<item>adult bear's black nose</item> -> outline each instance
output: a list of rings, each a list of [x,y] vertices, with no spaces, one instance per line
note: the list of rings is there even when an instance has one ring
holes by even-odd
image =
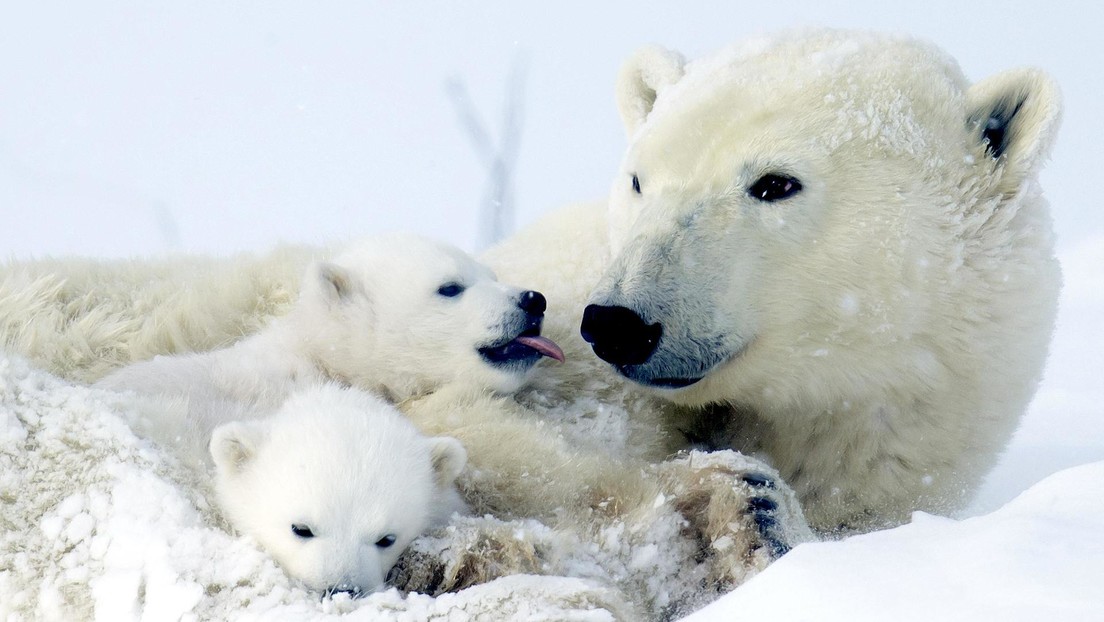
[[[530,290],[522,292],[518,305],[522,310],[531,315],[543,315],[547,307],[546,298],[540,292]]]
[[[613,365],[634,365],[646,362],[657,347],[662,333],[662,325],[658,323],[648,324],[633,310],[620,306],[592,305],[585,307],[581,328],[581,334],[585,341],[591,344],[596,355]]]

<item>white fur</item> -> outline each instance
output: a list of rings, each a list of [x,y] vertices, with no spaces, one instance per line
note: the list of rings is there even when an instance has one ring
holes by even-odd
[[[216,471],[216,490],[219,504],[232,526],[253,538],[289,572],[314,590],[342,589],[358,593],[381,589],[388,571],[413,539],[464,507],[453,485],[467,458],[461,443],[449,437],[425,438],[392,406],[365,392],[326,384],[295,393],[275,415],[264,419],[223,423],[214,429],[209,447]],[[314,537],[302,538],[293,533],[292,526],[309,527]],[[376,544],[389,535],[395,541],[386,547]]]

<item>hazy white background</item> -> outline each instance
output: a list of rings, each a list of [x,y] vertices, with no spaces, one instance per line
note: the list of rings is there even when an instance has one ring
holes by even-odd
[[[473,105],[497,132],[509,72],[519,62],[525,69],[522,125],[515,181],[519,225],[567,202],[597,198],[605,194],[625,142],[613,103],[613,81],[620,63],[640,44],[661,43],[695,57],[745,36],[791,27],[824,25],[904,32],[932,40],[958,58],[966,74],[974,80],[1017,65],[1038,65],[1058,79],[1067,101],[1064,125],[1043,182],[1052,203],[1067,282],[1046,380],[1019,432],[970,513],[991,511],[1051,471],[1104,458],[1104,213],[1099,203],[1104,130],[1104,4],[1093,2],[856,1],[664,3],[612,1],[510,2],[274,2],[253,0],[168,2],[47,2],[9,0],[0,7],[0,259],[66,254],[124,256],[178,251],[216,253],[265,249],[280,241],[314,243],[382,230],[413,229],[475,249],[479,206],[486,192],[487,168],[471,148],[444,87],[451,77],[465,82]],[[1056,586],[1100,585],[1102,566],[1087,553],[1079,562],[1037,567],[1035,549],[1011,549],[1007,559],[967,572],[990,573],[1008,601],[1039,577]],[[937,564],[915,583],[922,597],[897,599],[915,617],[930,619],[912,604],[958,607],[924,586],[944,583],[956,595],[964,585]],[[758,582],[790,602],[797,593],[818,600],[805,584],[786,582],[788,567],[814,578],[795,554],[767,571]],[[916,566],[906,557],[878,544],[871,555],[829,557],[826,573],[877,567],[878,551],[888,551],[888,567]],[[1103,493],[1075,482],[1038,506],[1041,517],[1047,509]],[[870,581],[860,576],[844,594],[840,619],[851,619]],[[993,553],[1012,541],[1045,548],[1049,538],[1013,534],[991,546]],[[769,604],[754,591],[738,591],[727,601],[747,612],[739,593]],[[1005,581],[1003,567],[1021,568],[1027,583]],[[983,536],[965,537],[955,569]],[[1052,534],[1082,537],[1062,522]],[[937,534],[931,542],[958,542]],[[1090,522],[1084,533],[1100,535]]]
[[[1092,2],[786,2],[353,2],[5,2],[0,13],[0,259],[66,254],[124,256],[179,251],[215,253],[265,249],[280,241],[313,243],[382,230],[413,229],[475,249],[479,206],[486,191],[487,167],[474,153],[444,87],[449,78],[461,79],[491,130],[499,130],[508,75],[515,64],[524,67],[522,126],[515,181],[519,225],[565,203],[604,195],[625,143],[612,98],[619,63],[641,44],[658,42],[695,57],[746,36],[783,28],[822,25],[900,31],[932,40],[958,58],[966,74],[974,80],[1017,65],[1039,65],[1058,79],[1066,99],[1065,123],[1042,182],[1051,200],[1068,282],[1047,380],[1009,455],[972,511],[991,510],[1033,481],[1061,467],[1104,459],[1104,327],[1104,215],[1099,196],[1104,136],[1104,4]]]

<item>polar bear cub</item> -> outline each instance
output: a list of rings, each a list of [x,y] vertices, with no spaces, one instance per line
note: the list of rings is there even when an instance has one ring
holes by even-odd
[[[453,484],[467,461],[464,447],[452,437],[425,437],[391,405],[363,391],[324,384],[296,392],[274,415],[262,419],[227,422],[215,428],[210,441],[210,456],[215,466],[215,487],[219,506],[235,529],[254,538],[291,575],[303,581],[311,589],[357,595],[379,589],[406,546],[428,528],[439,525],[464,506]]]
[[[227,348],[212,352],[158,357],[121,368],[97,382],[101,388],[134,390],[143,394],[186,395],[193,408],[217,407],[226,400],[275,409],[293,390],[329,380],[371,391],[397,402],[432,391],[446,384],[459,383],[504,393],[516,391],[542,356],[563,361],[563,352],[555,343],[539,334],[547,302],[540,293],[498,283],[493,273],[461,250],[417,235],[392,234],[367,239],[353,245],[330,261],[317,262],[306,271],[299,299],[286,316],[273,320],[264,330]]]

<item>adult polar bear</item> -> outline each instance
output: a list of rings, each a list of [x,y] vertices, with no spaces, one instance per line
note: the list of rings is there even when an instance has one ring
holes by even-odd
[[[507,280],[521,280],[545,291],[553,304],[548,317],[566,319],[566,325],[545,330],[567,347],[581,317],[583,336],[616,371],[676,406],[654,424],[678,437],[765,456],[797,492],[812,526],[824,532],[862,530],[904,522],[915,509],[946,513],[962,507],[1006,443],[1037,387],[1051,336],[1060,281],[1048,211],[1036,179],[1059,125],[1057,87],[1038,70],[1011,70],[970,86],[953,60],[928,44],[874,34],[820,31],[753,41],[690,64],[663,48],[644,48],[621,70],[617,101],[630,141],[606,210],[586,205],[556,213],[489,254],[491,262]],[[576,352],[568,359],[588,366],[593,360]],[[561,243],[582,235],[582,244]]]
[[[949,512],[967,497],[1014,427],[1038,381],[1052,326],[1059,278],[1046,208],[1035,180],[1058,125],[1056,88],[1037,71],[1015,71],[969,86],[952,60],[925,43],[864,33],[813,31],[754,41],[685,66],[677,54],[649,47],[628,62],[619,82],[619,105],[632,141],[606,211],[598,206],[577,206],[555,213],[484,256],[504,280],[542,289],[550,299],[544,331],[568,350],[570,364],[547,370],[520,400],[574,424],[585,438],[597,409],[627,412],[626,437],[612,440],[624,453],[661,456],[697,441],[764,454],[800,493],[810,520],[819,529],[867,529],[904,520],[914,508]],[[259,327],[290,304],[309,251],[289,250],[255,260],[205,260],[99,265],[42,262],[8,267],[0,290],[0,326],[7,347],[68,378],[94,380],[121,363],[161,353],[222,346]],[[592,355],[578,335],[586,304],[595,304],[585,328],[597,351],[639,384],[628,384]],[[96,300],[134,299],[122,317],[104,318]],[[523,460],[542,452],[491,441],[486,443]],[[66,330],[80,330],[84,341],[58,341],[54,334]],[[558,486],[570,487],[570,474],[557,470]],[[538,429],[522,439],[547,439]]]

